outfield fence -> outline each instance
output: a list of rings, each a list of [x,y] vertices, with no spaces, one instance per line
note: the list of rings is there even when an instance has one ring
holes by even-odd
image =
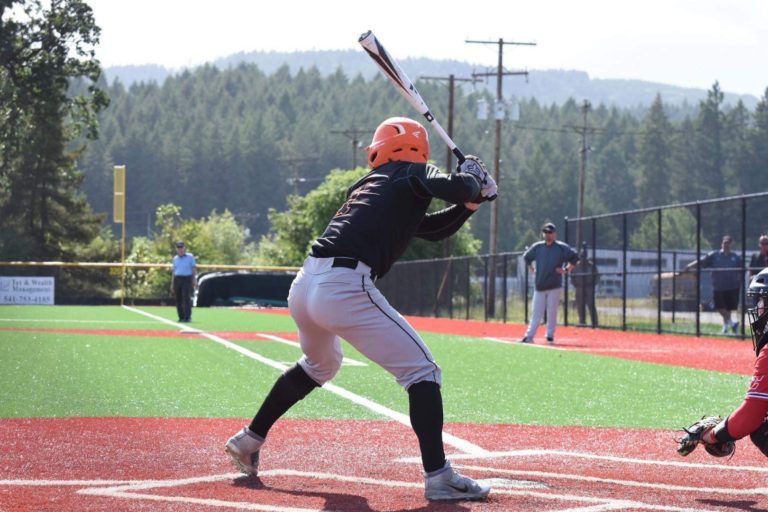
[[[717,272],[736,272],[742,285],[740,305],[734,316],[739,323],[732,335],[744,337],[750,332],[745,325],[744,291],[750,275],[760,269],[749,267],[751,257],[759,248],[758,241],[761,234],[768,232],[768,192],[573,219],[566,218],[559,237],[576,248],[585,243],[590,258],[596,264],[594,298],[598,318],[595,327],[702,335],[722,335],[722,318],[713,310],[711,278]],[[506,322],[528,322],[534,280],[522,258],[522,251],[499,254],[398,262],[377,285],[402,314]],[[130,263],[0,262],[0,276],[50,276],[56,278],[55,302],[61,304],[101,304],[118,302],[172,304],[170,264]],[[279,278],[279,284],[268,284],[268,279],[251,280],[250,287],[278,287],[285,296],[273,304],[284,304],[290,279],[298,269],[294,267],[215,265],[200,264],[200,274],[212,271],[255,274]],[[724,234],[733,237],[732,251],[740,257],[740,268],[697,268],[692,272],[681,272],[689,263],[718,248]],[[593,324],[591,317],[577,318],[575,289],[571,279],[565,279],[559,322],[566,325]],[[243,292],[243,302],[254,294]]]

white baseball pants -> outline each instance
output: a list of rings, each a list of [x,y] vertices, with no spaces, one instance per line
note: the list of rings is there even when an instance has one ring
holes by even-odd
[[[555,331],[557,324],[557,315],[562,288],[555,288],[553,289],[541,291],[535,289],[532,302],[533,306],[532,317],[528,328],[525,334],[525,337],[533,339],[544,314],[545,308],[547,313],[547,321],[546,332],[548,337],[554,337]]]
[[[431,381],[441,385],[441,370],[421,338],[402,316],[391,306],[373,283],[370,267],[358,261],[356,269],[333,267],[334,258],[317,258],[309,256],[291,286],[288,298],[289,310],[299,329],[299,343],[304,354],[298,363],[311,378],[321,385],[331,380],[339,370],[343,356],[339,338],[344,338],[360,352],[392,374],[404,389],[420,381]]]

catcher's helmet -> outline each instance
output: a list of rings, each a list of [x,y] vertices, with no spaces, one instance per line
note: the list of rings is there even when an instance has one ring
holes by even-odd
[[[747,312],[749,316],[753,342],[756,355],[758,355],[761,349],[768,341],[768,333],[766,327],[768,323],[768,267],[754,276],[747,291]]]
[[[422,125],[416,121],[403,117],[393,117],[382,122],[375,131],[371,144],[366,148],[368,155],[368,163],[372,169],[392,161],[401,161],[419,163],[426,163],[429,155],[429,145],[428,134]]]

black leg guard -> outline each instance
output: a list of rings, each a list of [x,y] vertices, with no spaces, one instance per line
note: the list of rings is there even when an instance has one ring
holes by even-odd
[[[424,470],[427,473],[441,469],[446,462],[442,438],[443,420],[443,405],[440,387],[436,382],[422,381],[410,386],[408,390],[409,396],[409,409],[411,424],[418,438]]]
[[[268,432],[276,421],[295,404],[320,385],[309,377],[300,365],[296,364],[279,377],[249,426],[250,430],[265,439]]]
[[[762,453],[768,457],[768,422],[763,422],[759,429],[752,433],[750,436],[751,441],[755,444]]]

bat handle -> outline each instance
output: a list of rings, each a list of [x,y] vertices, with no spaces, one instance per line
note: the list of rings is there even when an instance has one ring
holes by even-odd
[[[452,152],[456,157],[458,161],[459,166],[460,165],[465,162],[466,159],[465,156],[458,147],[453,147]]]

